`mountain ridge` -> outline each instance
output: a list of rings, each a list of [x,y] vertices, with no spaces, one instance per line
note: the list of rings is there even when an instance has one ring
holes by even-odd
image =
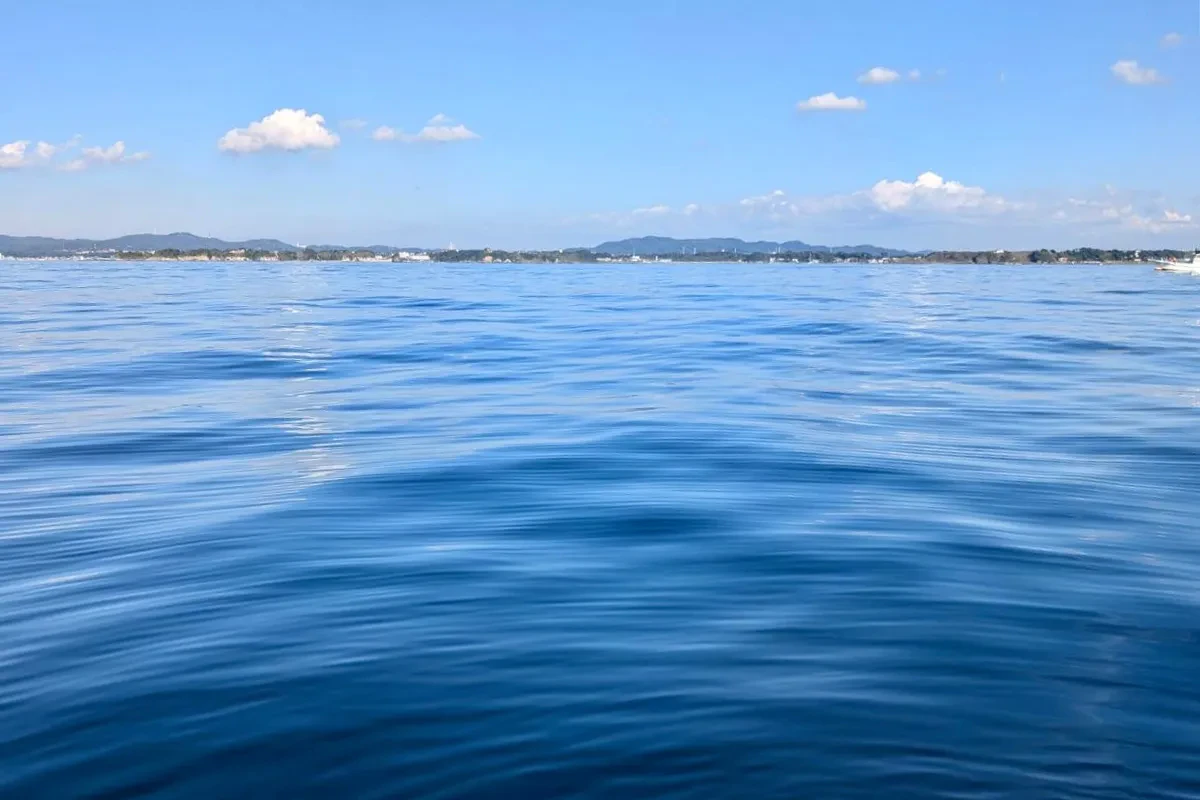
[[[301,246],[269,238],[230,241],[212,237],[205,237],[185,232],[176,232],[167,234],[132,234],[106,239],[40,237],[36,236],[14,236],[0,235],[0,254],[18,257],[42,257],[67,256],[106,251],[155,251],[171,249],[183,251],[204,250],[226,251],[244,249],[280,252],[285,251],[299,252],[310,248],[317,251],[342,250],[370,251],[379,254],[391,254],[405,249],[418,251],[422,248],[402,248],[385,245],[355,246],[330,245],[326,244]]]
[[[368,251],[381,255],[389,255],[402,251],[429,252],[427,248],[408,247],[402,248],[389,245],[351,246],[324,244],[302,246],[268,238],[231,241],[183,232],[165,234],[132,234],[106,239],[41,237],[0,235],[0,254],[18,257],[63,257],[94,253],[129,251],[150,252],[170,249],[184,251],[206,250],[225,251],[244,249],[281,252],[311,249],[317,251],[346,250]],[[617,256],[667,256],[684,253],[752,253],[801,252],[879,256],[907,256],[914,252],[866,244],[834,246],[815,245],[796,240],[783,241],[748,241],[734,237],[718,237],[687,239],[659,236],[644,236],[603,242],[595,246],[574,249]]]
[[[833,246],[815,245],[796,240],[780,242],[770,241],[748,241],[733,237],[718,237],[694,239],[679,239],[661,236],[645,236],[604,242],[588,249],[594,252],[625,256],[666,256],[690,252],[706,253],[729,252],[752,253],[798,252],[841,254],[864,254],[874,256],[902,256],[915,254],[909,251],[866,244]]]

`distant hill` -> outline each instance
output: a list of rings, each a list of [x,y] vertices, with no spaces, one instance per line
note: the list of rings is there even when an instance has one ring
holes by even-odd
[[[171,249],[186,250],[210,249],[215,250],[253,249],[274,251],[285,250],[297,250],[296,246],[272,239],[259,239],[240,242],[233,242],[181,232],[166,234],[135,234],[109,239],[62,239],[46,237],[19,237],[0,235],[0,253],[10,256],[27,257],[50,256],[66,256],[92,252],[109,251],[147,251]]]
[[[617,255],[665,256],[684,253],[714,253],[721,252],[756,253],[795,252],[862,254],[874,256],[901,256],[912,254],[906,251],[870,245],[849,245],[835,246],[815,245],[795,240],[782,242],[766,241],[746,241],[736,238],[677,239],[669,237],[646,236],[642,237],[604,242],[590,249],[595,252]]]
[[[350,250],[369,251],[381,255],[390,255],[400,251],[430,252],[424,248],[409,247],[401,248],[388,245],[352,246],[330,244],[296,245],[273,239],[255,239],[243,241],[230,241],[183,232],[165,234],[133,234],[110,239],[64,239],[45,237],[19,237],[0,235],[0,254],[17,257],[67,256],[127,251],[148,252],[172,249],[182,251],[208,250],[221,251],[244,249],[281,252],[308,249],[317,251]],[[754,253],[801,252],[879,256],[902,256],[914,254],[906,251],[864,244],[835,246],[815,245],[795,240],[782,242],[766,241],[747,241],[737,238],[676,239],[671,237],[647,236],[606,242],[581,250],[620,256],[668,256],[686,253]]]
[[[299,246],[274,239],[257,239],[242,241],[229,241],[182,232],[166,234],[135,234],[109,239],[62,239],[46,237],[19,237],[0,235],[0,254],[17,257],[67,256],[106,251],[140,251],[145,252],[172,249],[183,251],[204,250],[225,251],[243,249],[270,251],[300,251]],[[366,250],[383,255],[399,252],[401,248],[383,245],[374,245],[366,247],[351,247],[339,245],[305,245],[317,251],[342,250]],[[404,248],[412,252],[420,248]]]

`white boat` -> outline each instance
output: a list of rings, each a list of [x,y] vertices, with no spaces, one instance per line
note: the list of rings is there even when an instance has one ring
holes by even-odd
[[[1157,265],[1156,270],[1200,275],[1200,252],[1196,252],[1190,262],[1184,261],[1178,261],[1154,260]]]

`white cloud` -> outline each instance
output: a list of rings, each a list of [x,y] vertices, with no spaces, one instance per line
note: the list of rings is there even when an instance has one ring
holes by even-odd
[[[907,76],[910,81],[916,81],[920,80],[921,76],[921,71],[915,68],[914,69],[910,69]]]
[[[1065,207],[1052,217],[1056,220],[1084,226],[1112,226],[1157,234],[1172,231],[1178,231],[1195,227],[1193,215],[1168,206],[1165,197],[1152,193],[1123,191],[1111,186],[1105,186],[1102,199],[1082,199],[1071,197],[1067,199]]]
[[[468,129],[465,125],[456,124],[454,125],[428,125],[422,128],[414,138],[414,141],[443,142],[463,141],[481,138],[478,134]]]
[[[398,141],[406,143],[445,143],[478,139],[482,137],[461,123],[454,123],[452,119],[440,113],[432,117],[424,127],[415,134],[408,134],[401,130],[384,125],[377,128],[372,134],[372,138],[377,141]]]
[[[876,85],[893,83],[900,80],[900,74],[896,71],[892,69],[884,67],[873,67],[866,72],[858,76],[857,81],[862,84]]]
[[[967,186],[957,181],[948,181],[933,172],[924,172],[913,182],[898,180],[880,180],[869,190],[868,195],[875,206],[886,213],[912,209],[947,211],[955,211],[967,209],[990,210],[1002,210],[1007,204],[1004,199],[987,193],[982,187]]]
[[[126,147],[124,141],[118,141],[108,148],[96,147],[85,148],[82,152],[84,160],[89,162],[113,164],[120,163],[131,163],[146,160],[151,156],[147,151],[126,154]]]
[[[14,169],[24,167],[29,165],[29,160],[27,157],[28,140],[19,140],[4,145],[0,145],[0,169]]]
[[[711,235],[712,226],[762,234],[804,238],[806,230],[913,231],[942,229],[958,231],[969,238],[1007,232],[1017,236],[1045,235],[1047,242],[1073,236],[1079,243],[1106,246],[1146,246],[1146,236],[1172,237],[1182,243],[1200,229],[1200,209],[1174,204],[1159,193],[1102,186],[1087,194],[1072,196],[1040,194],[1010,198],[927,171],[910,181],[885,179],[858,190],[824,194],[792,195],[782,188],[721,204],[670,207],[663,205],[589,215],[589,223],[637,232],[670,235]],[[938,246],[926,241],[913,246]]]
[[[797,111],[860,111],[866,109],[866,102],[853,96],[841,97],[832,92],[810,97],[807,101],[802,101],[797,104]]]
[[[1118,80],[1131,85],[1149,85],[1167,83],[1166,78],[1159,73],[1156,69],[1148,67],[1141,67],[1136,60],[1119,60],[1110,67],[1110,71]]]
[[[1163,36],[1160,42],[1160,46],[1164,49],[1174,48],[1180,45],[1183,39],[1182,35],[1176,32],[1170,32]]]
[[[1135,213],[1128,213],[1118,217],[1120,221],[1129,227],[1157,234],[1173,229],[1190,228],[1194,227],[1192,215],[1168,209],[1164,209],[1161,214],[1145,216]],[[1130,211],[1128,206],[1122,211]]]
[[[39,141],[30,149],[31,140],[21,140],[0,146],[0,169],[12,169],[46,165],[55,157],[77,146],[80,141],[80,137],[76,136],[60,145],[44,141]]]
[[[780,201],[787,196],[786,192],[781,189],[777,189],[765,195],[753,196],[745,198],[740,201],[740,205],[747,207],[755,207],[769,205]]]
[[[366,120],[359,118],[352,118],[350,119],[342,120],[339,124],[341,128],[349,130],[360,130],[366,127],[368,123]]]
[[[110,165],[135,163],[149,159],[151,153],[144,151],[127,153],[124,141],[118,141],[106,148],[96,146],[84,148],[80,156],[57,165],[58,170],[66,172],[79,172],[96,165]],[[60,154],[78,145],[79,137],[76,137],[61,146],[48,145],[45,149],[47,161],[53,155]]]
[[[743,214],[775,222],[843,212],[861,215],[882,212],[887,215],[904,215],[927,214],[950,216],[993,214],[1015,210],[1020,206],[999,196],[986,192],[983,188],[968,186],[956,181],[949,181],[932,172],[926,172],[911,182],[899,180],[881,180],[869,188],[848,193],[792,197],[780,188],[763,195],[747,197],[739,201],[738,206]]]
[[[239,153],[253,153],[268,149],[277,149],[287,151],[297,151],[310,148],[331,149],[339,144],[340,137],[326,128],[324,117],[318,113],[309,114],[303,109],[281,108],[244,128],[235,128],[227,132],[218,142],[218,149],[224,152]]]

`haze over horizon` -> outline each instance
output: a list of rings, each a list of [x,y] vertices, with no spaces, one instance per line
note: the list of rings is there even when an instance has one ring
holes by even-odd
[[[143,232],[188,231],[229,240],[269,237],[290,241],[549,249],[645,235],[798,240],[823,245],[869,244],[904,249],[969,249],[1094,246],[1191,248],[1200,242],[1200,163],[1193,151],[1200,120],[1198,8],[1194,0],[1167,0],[1148,6],[1063,1],[1049,7],[1026,1],[957,15],[947,2],[868,3],[866,11],[765,2],[748,9],[730,3],[620,2],[597,8],[459,2],[400,11],[351,2],[334,15],[313,3],[243,5],[219,0],[192,10],[132,1],[102,8],[80,2],[15,6],[4,15],[12,36],[0,56],[0,73],[16,76],[0,109],[0,234],[102,239]]]

